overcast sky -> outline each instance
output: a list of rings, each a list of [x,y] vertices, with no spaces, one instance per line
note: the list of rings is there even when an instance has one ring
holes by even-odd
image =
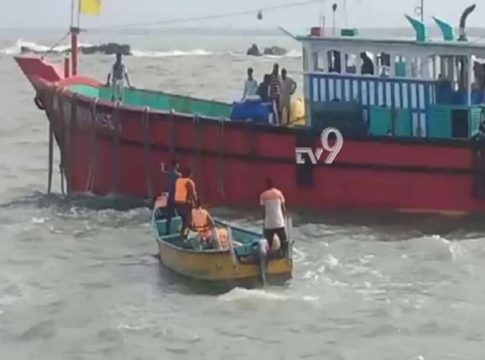
[[[102,16],[96,17],[82,17],[82,25],[88,27],[98,27],[156,21],[168,19],[192,17],[248,10],[277,5],[300,2],[305,0],[246,0],[242,1],[224,0],[103,0]],[[67,27],[70,20],[70,0],[0,0],[4,4],[0,13],[0,27]],[[324,8],[327,18],[327,24],[331,26],[331,4],[335,1],[322,1],[321,4],[315,4],[264,13],[263,21],[256,21],[256,14],[200,22],[182,23],[176,25],[179,27],[184,26],[264,28],[274,28],[280,26],[291,28],[309,27],[318,21],[321,9]],[[419,4],[419,0],[347,0],[348,26],[361,27],[393,27],[408,26],[403,16],[404,13],[413,14],[415,7]],[[425,0],[425,12],[427,21],[432,21],[431,16],[437,16],[457,26],[461,12],[465,7],[474,3],[448,0]],[[469,26],[485,26],[482,20],[485,16],[485,3],[477,0],[478,6],[469,19]],[[337,26],[343,24],[342,10],[337,15]],[[337,3],[342,4],[342,0],[338,0]]]

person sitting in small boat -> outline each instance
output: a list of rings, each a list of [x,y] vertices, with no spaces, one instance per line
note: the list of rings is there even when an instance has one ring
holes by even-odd
[[[208,211],[204,208],[202,206],[199,199],[196,199],[194,207],[191,212],[191,230],[197,232],[203,249],[217,248],[212,240],[212,235],[215,228],[214,222]]]
[[[164,192],[156,199],[154,204],[155,218],[156,219],[158,220],[166,218],[168,214],[168,206],[167,208],[168,200],[168,193]]]
[[[253,69],[248,67],[247,72],[248,77],[244,84],[243,100],[245,100],[248,98],[253,98],[256,94],[257,96],[258,85],[257,81],[253,78]]]
[[[226,228],[216,228],[216,240],[218,244],[218,249],[221,250],[227,250],[230,248],[230,244],[229,233]]]
[[[131,88],[131,85],[126,66],[122,63],[122,54],[118,52],[116,55],[116,60],[112,67],[112,71],[108,74],[107,83],[106,87],[111,85],[112,89],[112,101],[118,100],[122,102],[125,84],[125,80],[129,88]]]

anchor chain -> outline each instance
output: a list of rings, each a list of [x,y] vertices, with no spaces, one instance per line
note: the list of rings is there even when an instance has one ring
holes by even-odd
[[[150,158],[149,160],[150,153],[150,149],[149,126],[149,108],[145,106],[143,113],[143,117],[144,153],[144,157],[145,173],[146,179],[147,191],[150,201],[153,201],[153,188],[150,167]]]

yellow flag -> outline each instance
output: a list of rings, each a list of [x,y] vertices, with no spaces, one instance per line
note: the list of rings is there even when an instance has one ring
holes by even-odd
[[[101,0],[80,0],[79,7],[80,14],[85,15],[100,15],[101,9]]]

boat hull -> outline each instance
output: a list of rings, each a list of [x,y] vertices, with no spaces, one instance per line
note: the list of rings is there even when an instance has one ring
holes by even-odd
[[[126,107],[115,107],[111,102],[95,101],[91,98],[62,90],[70,83],[93,83],[88,79],[66,79],[56,83],[36,85],[36,89],[45,104],[48,118],[52,123],[60,149],[70,193],[93,193],[97,195],[119,194],[144,198],[153,197],[164,189],[165,175],[161,170],[175,158],[194,169],[197,189],[204,202],[214,205],[245,206],[257,206],[260,192],[264,189],[264,178],[270,176],[285,195],[289,206],[313,209],[376,209],[409,212],[436,212],[445,214],[460,215],[485,211],[485,191],[483,145],[467,141],[414,138],[400,139],[388,137],[345,138],[342,149],[333,163],[328,165],[322,161],[315,165],[297,165],[295,158],[295,147],[306,146],[314,149],[321,147],[320,134],[300,129],[198,118],[188,115]]]
[[[166,225],[166,220],[154,220],[152,224],[159,249],[160,260],[163,265],[174,272],[187,278],[220,285],[238,285],[253,286],[262,285],[261,265],[259,259],[259,245],[263,235],[238,227],[233,226],[221,221],[215,220],[216,227],[230,230],[232,247],[226,250],[198,250],[193,247],[198,243],[197,236],[186,241],[181,240],[179,236],[182,223],[180,217],[174,217],[171,222],[171,235],[165,235]],[[293,244],[290,240],[288,252],[283,256],[271,256],[266,258],[265,277],[266,284],[281,284],[292,278],[293,267],[292,252]]]
[[[210,283],[229,285],[240,285],[253,286],[261,284],[261,278],[259,264],[248,264],[234,263],[229,251],[212,253],[205,253],[193,251],[186,251],[178,249],[162,241],[158,241],[161,263],[166,267],[180,275],[190,279],[194,279]],[[266,275],[266,282],[273,285],[284,283],[292,278],[293,262],[291,258],[283,258],[281,259],[271,260],[268,264]]]

